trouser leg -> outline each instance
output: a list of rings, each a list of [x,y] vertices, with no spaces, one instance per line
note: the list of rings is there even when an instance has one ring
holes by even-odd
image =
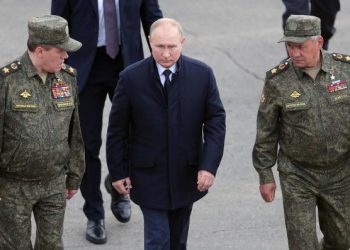
[[[316,230],[316,197],[314,193],[313,188],[309,186],[309,183],[298,176],[294,174],[280,174],[280,178],[283,200],[285,219],[289,248],[291,250],[319,250],[319,245]]]
[[[28,250],[32,249],[31,238],[31,224],[32,202],[28,197],[22,185],[22,182],[17,180],[0,177],[0,249],[13,250]]]
[[[168,210],[151,209],[143,207],[141,208],[143,214],[144,222],[144,250],[170,250],[170,233],[168,217]]]
[[[350,247],[350,175],[348,170],[340,170],[338,173],[328,177],[329,183],[322,189],[318,203],[320,228],[324,236],[322,248],[324,250],[348,250]]]
[[[66,204],[65,193],[64,194],[65,186],[65,179],[63,175],[58,178],[42,184],[40,187],[41,196],[37,203],[34,205],[33,210],[35,220],[37,228],[36,233],[36,239],[34,249],[37,250],[44,250],[48,249],[53,250],[63,250],[63,244],[62,240],[63,230],[63,224]]]
[[[310,12],[309,4],[309,0],[282,0],[284,4],[286,9],[282,16],[283,25],[283,29],[284,29],[286,22],[287,18],[291,15],[308,15]]]
[[[323,47],[324,49],[328,49],[328,44],[329,40],[334,34],[336,30],[334,27],[335,20],[337,12],[340,10],[340,4],[339,0],[311,0],[311,10],[310,14],[319,17],[321,20],[321,33],[323,37],[325,42]]]
[[[81,192],[85,202],[83,210],[87,218],[91,220],[97,220],[104,219],[103,199],[100,187],[101,181],[101,162],[99,157],[100,149],[102,142],[101,136],[103,113],[104,106],[107,93],[103,88],[96,86],[87,86],[79,96],[80,103],[79,106],[79,111],[81,127],[85,148],[86,169],[81,184]]]
[[[170,238],[171,250],[186,250],[187,248],[187,243],[190,221],[190,217],[192,210],[192,205],[169,211]]]

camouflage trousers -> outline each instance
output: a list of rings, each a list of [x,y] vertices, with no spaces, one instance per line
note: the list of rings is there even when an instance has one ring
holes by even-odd
[[[62,237],[63,229],[63,224],[65,208],[66,203],[64,191],[65,187],[65,176],[63,175],[55,179],[49,181],[37,182],[39,181],[32,182],[16,180],[0,176],[0,250],[26,250],[33,249],[31,241],[31,215],[33,213],[36,224],[36,237],[34,249],[39,250],[59,250],[63,249]]]
[[[293,171],[293,173],[280,173],[280,180],[283,198],[284,210],[289,247],[290,250],[348,250],[350,247],[350,167],[324,171],[318,170],[302,169],[298,168],[298,171]],[[316,227],[316,206],[318,211],[318,218],[321,231],[324,237],[320,244],[318,241]]]

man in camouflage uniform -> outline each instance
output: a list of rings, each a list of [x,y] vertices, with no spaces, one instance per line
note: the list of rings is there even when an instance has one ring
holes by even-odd
[[[56,16],[43,16],[30,19],[28,23],[29,36],[28,41],[28,49],[23,56],[0,69],[0,249],[8,250],[15,249],[23,250],[32,249],[31,238],[31,216],[33,212],[37,228],[36,234],[35,249],[63,249],[62,238],[63,223],[66,200],[71,198],[78,190],[84,170],[84,150],[79,123],[75,70],[63,63],[68,56],[66,51],[76,51],[81,47],[81,43],[70,38],[66,20]]]
[[[350,246],[350,96],[350,56],[339,54],[330,54],[322,50],[323,40],[320,28],[320,19],[312,16],[291,15],[287,21],[282,42],[286,42],[289,59],[267,72],[265,83],[257,119],[257,134],[256,141],[253,151],[253,164],[260,176],[260,191],[263,198],[266,202],[271,202],[274,198],[276,186],[271,169],[278,159],[278,167],[283,198],[285,217],[289,246],[293,250],[347,250]],[[318,210],[318,216],[320,227],[324,237],[321,244],[318,243],[316,231],[316,206]]]

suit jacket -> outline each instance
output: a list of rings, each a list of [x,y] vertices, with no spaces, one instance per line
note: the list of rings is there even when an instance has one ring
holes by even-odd
[[[107,137],[107,163],[113,181],[130,176],[133,187],[130,194],[131,198],[135,203],[149,208],[172,209],[186,206],[203,197],[206,193],[197,191],[197,170],[207,170],[215,175],[223,154],[225,131],[225,111],[220,98],[213,72],[207,65],[182,55],[178,61],[178,70],[173,76],[172,84],[168,92],[168,105],[165,100],[155,63],[152,57],[145,59],[126,68],[121,74],[115,93],[110,114]]]
[[[64,17],[69,22],[69,30],[71,37],[79,41],[83,44],[81,49],[74,53],[70,53],[67,63],[76,68],[78,73],[77,77],[79,90],[81,91],[85,85],[91,69],[94,60],[97,47],[98,31],[99,27],[98,10],[98,5],[97,0],[52,0],[51,11],[52,14]],[[158,0],[119,0],[120,19],[121,49],[124,67],[125,67],[139,60],[143,59],[143,51],[140,30],[140,19],[146,36],[148,36],[151,24],[156,20],[162,17],[162,13],[159,7]]]

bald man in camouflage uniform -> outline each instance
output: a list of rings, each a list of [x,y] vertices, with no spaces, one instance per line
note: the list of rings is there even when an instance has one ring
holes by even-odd
[[[320,21],[318,17],[291,15],[287,21],[284,36],[281,41],[286,43],[290,58],[267,72],[266,78],[257,119],[257,135],[253,153],[253,164],[260,176],[260,191],[263,198],[267,203],[274,200],[276,185],[271,168],[278,162],[278,167],[283,198],[285,217],[289,246],[290,250],[347,250],[350,246],[350,56],[339,54],[331,54],[322,50],[323,40],[320,28]],[[318,210],[319,225],[324,237],[319,245],[316,232],[316,206]]]
[[[66,51],[74,51],[80,48],[82,44],[69,37],[67,23],[63,18],[55,16],[44,16],[31,19],[28,24],[29,35],[28,42],[28,49],[23,56],[0,69],[0,198],[0,249],[8,250],[15,249],[23,250],[32,249],[31,236],[31,215],[34,214],[37,228],[34,249],[48,249],[52,250],[63,249],[62,238],[63,223],[66,200],[71,198],[78,190],[84,171],[84,151],[79,122],[75,70],[63,63],[68,56]]]

